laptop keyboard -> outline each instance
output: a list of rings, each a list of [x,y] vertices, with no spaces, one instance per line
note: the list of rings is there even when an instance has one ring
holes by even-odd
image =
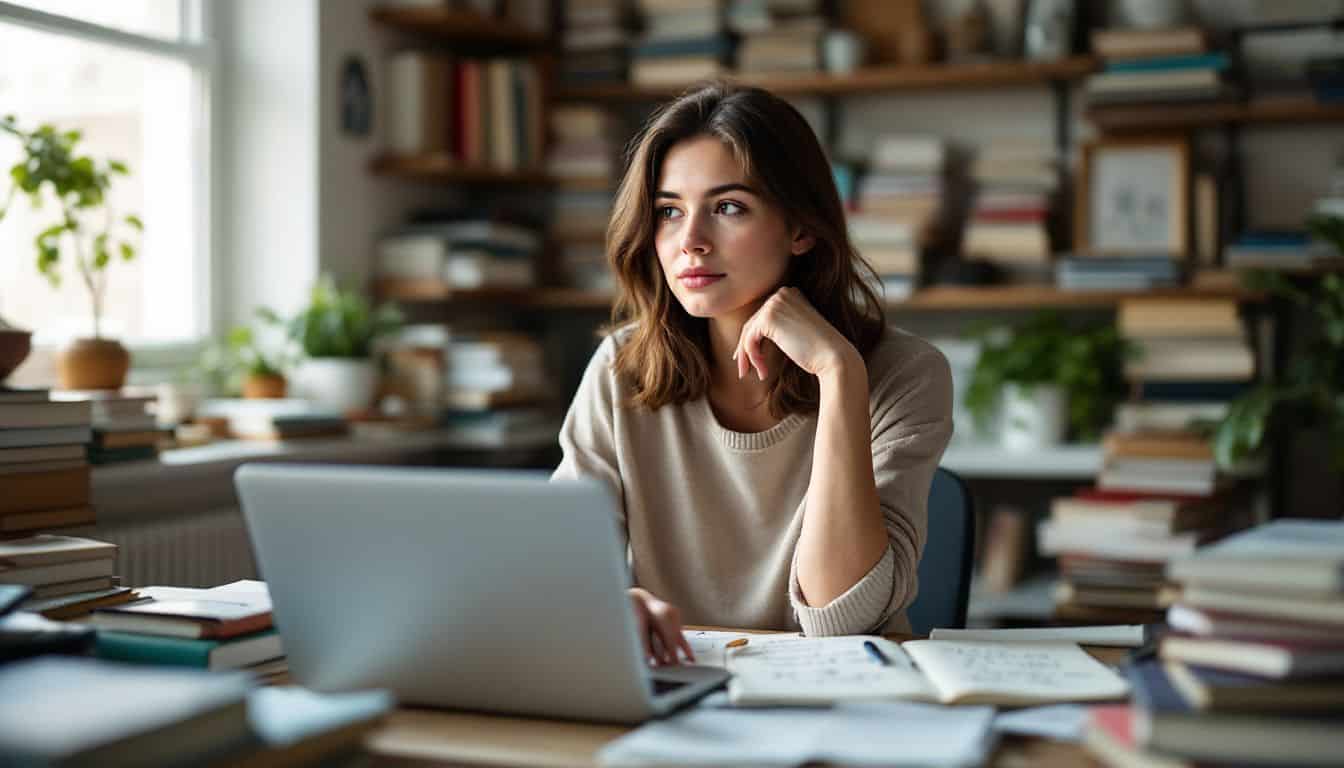
[[[686,682],[656,678],[652,678],[653,692],[655,696],[673,691],[685,686]]]

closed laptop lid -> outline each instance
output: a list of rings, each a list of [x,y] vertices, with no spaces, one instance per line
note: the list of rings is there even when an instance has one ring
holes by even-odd
[[[549,483],[544,474],[528,472],[267,464],[241,466],[235,480],[262,577],[267,581],[294,679],[324,692],[386,686],[404,703],[601,720],[633,720],[649,714],[650,686],[627,594],[628,575],[608,491],[592,480]]]

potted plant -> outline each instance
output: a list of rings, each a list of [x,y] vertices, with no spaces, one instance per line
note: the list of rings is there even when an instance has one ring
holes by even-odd
[[[1344,277],[1334,273],[1300,286],[1279,273],[1251,272],[1245,277],[1248,287],[1285,298],[1316,323],[1315,332],[1293,349],[1281,379],[1261,383],[1231,403],[1226,417],[1217,425],[1214,441],[1215,455],[1219,463],[1227,468],[1260,451],[1266,442],[1294,430],[1326,449],[1336,481],[1344,470]],[[1344,255],[1344,217],[1318,215],[1309,220],[1308,227],[1317,238],[1330,244]]]
[[[1067,426],[1080,439],[1095,439],[1110,420],[1115,403],[1124,397],[1123,361],[1128,347],[1113,324],[1084,330],[1068,328],[1055,312],[1040,312],[1016,326],[981,326],[970,334],[980,342],[981,348],[963,399],[980,429],[986,429],[997,413],[1001,419],[1000,440],[1005,447],[1015,450],[1028,450],[1056,444],[1063,440]]]
[[[2,219],[17,192],[27,195],[34,209],[40,208],[46,194],[56,201],[58,217],[35,237],[38,270],[56,287],[61,282],[60,263],[67,254],[91,298],[93,321],[92,338],[78,338],[60,352],[57,363],[61,387],[69,389],[117,389],[124,383],[131,356],[118,341],[104,338],[101,325],[106,287],[106,269],[116,257],[128,262],[136,257],[136,241],[144,226],[136,215],[113,216],[106,197],[115,175],[128,175],[128,167],[116,160],[97,160],[77,153],[80,131],[60,131],[46,123],[31,131],[21,129],[12,115],[0,119],[0,131],[21,141],[22,157],[9,171],[14,184],[0,209]]]
[[[284,398],[289,384],[284,373],[290,362],[283,352],[269,352],[263,349],[257,334],[249,326],[240,325],[233,327],[225,337],[205,346],[192,370],[196,376],[208,382],[211,390],[232,396],[241,394],[244,398]]]
[[[290,320],[284,320],[270,310],[262,310],[262,315],[270,321],[284,325],[290,338],[299,346],[304,358],[295,371],[293,384],[298,395],[341,412],[361,410],[370,406],[376,387],[376,370],[372,357],[374,341],[400,327],[402,315],[390,304],[374,308],[359,293],[340,289],[331,277],[324,275],[313,289],[308,305]]]

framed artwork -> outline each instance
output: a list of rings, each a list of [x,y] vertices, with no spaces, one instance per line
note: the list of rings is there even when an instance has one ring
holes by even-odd
[[[1108,138],[1085,144],[1082,149],[1075,210],[1075,250],[1081,254],[1105,256],[1139,256],[1166,255],[1181,259],[1188,253],[1190,202],[1190,146],[1185,138]]]

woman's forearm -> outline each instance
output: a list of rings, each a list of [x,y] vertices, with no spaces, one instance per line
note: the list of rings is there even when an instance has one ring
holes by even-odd
[[[812,470],[797,554],[797,581],[808,605],[822,608],[859,582],[885,554],[888,544],[873,473],[867,372],[862,358],[855,352],[819,375],[820,397]]]

